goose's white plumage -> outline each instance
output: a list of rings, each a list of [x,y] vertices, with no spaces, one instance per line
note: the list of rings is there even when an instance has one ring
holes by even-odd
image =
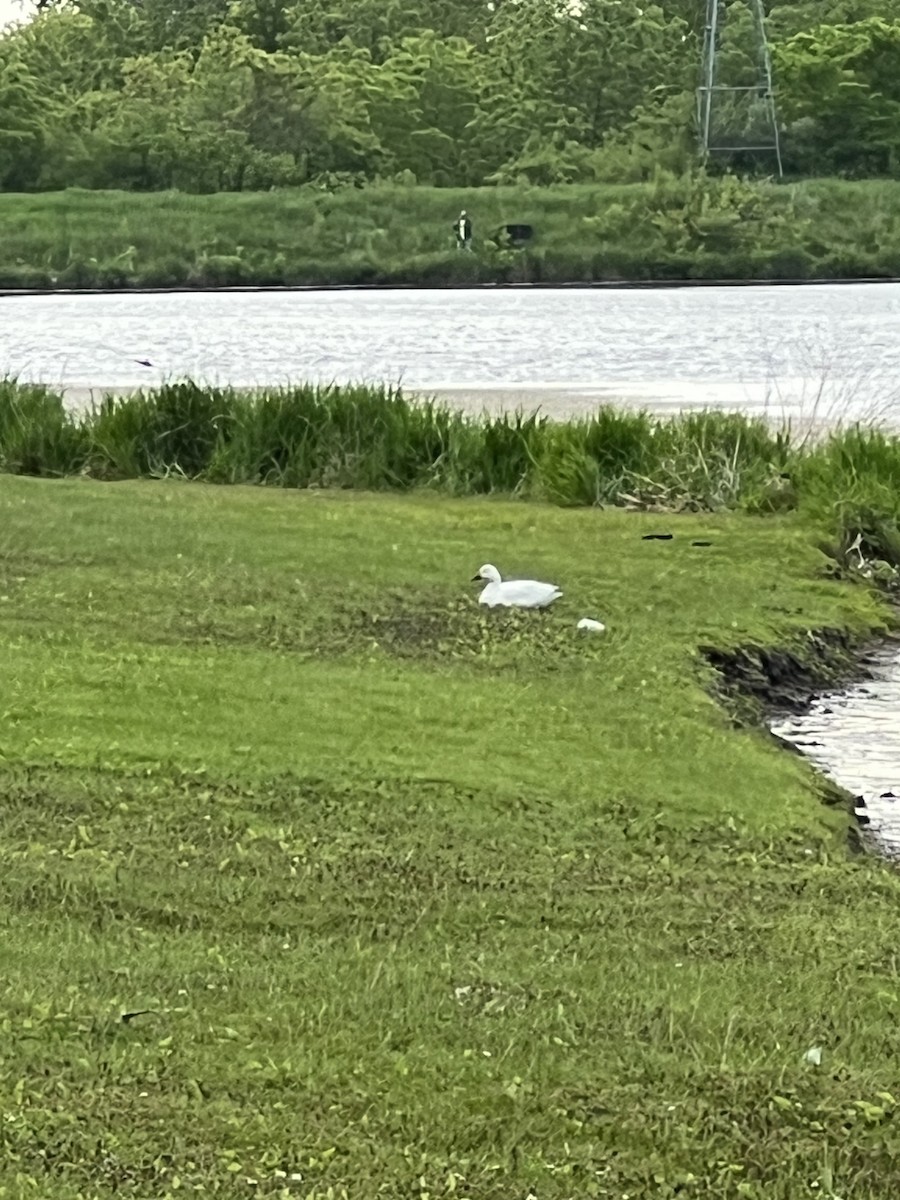
[[[485,581],[487,585],[479,596],[479,603],[492,607],[499,606],[527,608],[544,608],[563,595],[562,591],[555,585],[531,580],[511,580],[503,581],[497,567],[487,564],[481,567],[474,579]]]

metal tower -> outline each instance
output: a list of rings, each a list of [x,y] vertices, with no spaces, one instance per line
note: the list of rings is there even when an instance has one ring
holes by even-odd
[[[763,0],[706,0],[706,19],[700,84],[697,90],[697,116],[701,154],[705,163],[714,155],[729,156],[733,159],[758,161],[760,155],[773,156],[779,179],[783,174],[778,123],[772,80],[771,60],[766,33]]]

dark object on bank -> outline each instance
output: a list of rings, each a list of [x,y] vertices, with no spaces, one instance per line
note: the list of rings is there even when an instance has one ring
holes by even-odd
[[[534,237],[534,227],[530,225],[517,223],[500,225],[494,234],[492,240],[498,248],[521,249]]]
[[[653,533],[642,535],[642,540],[658,540],[665,541],[672,540],[674,535],[670,533]],[[697,547],[708,547],[713,544],[710,540],[692,540],[691,545]]]
[[[122,1014],[122,1022],[126,1024],[130,1023],[135,1018],[143,1015],[154,1014],[156,1010],[139,1010],[132,1012]]]

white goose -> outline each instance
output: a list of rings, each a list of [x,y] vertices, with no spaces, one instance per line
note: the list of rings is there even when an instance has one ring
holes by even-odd
[[[492,607],[497,606],[528,608],[544,608],[564,594],[556,585],[530,580],[512,580],[502,581],[500,573],[494,565],[486,564],[480,568],[473,581],[486,581],[487,585],[479,596],[479,603]]]

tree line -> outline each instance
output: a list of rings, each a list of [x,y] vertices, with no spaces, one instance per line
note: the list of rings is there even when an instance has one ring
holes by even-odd
[[[68,187],[207,192],[390,181],[439,187],[642,180],[659,168],[686,171],[696,159],[695,103],[706,9],[702,0],[296,0],[42,0],[32,15],[0,36],[0,190],[49,191]],[[795,176],[897,177],[900,172],[900,0],[772,0],[766,10],[785,170]],[[750,4],[722,0],[720,81],[750,88],[721,103],[718,118],[731,137],[752,142],[761,107],[752,89],[760,75]]]

